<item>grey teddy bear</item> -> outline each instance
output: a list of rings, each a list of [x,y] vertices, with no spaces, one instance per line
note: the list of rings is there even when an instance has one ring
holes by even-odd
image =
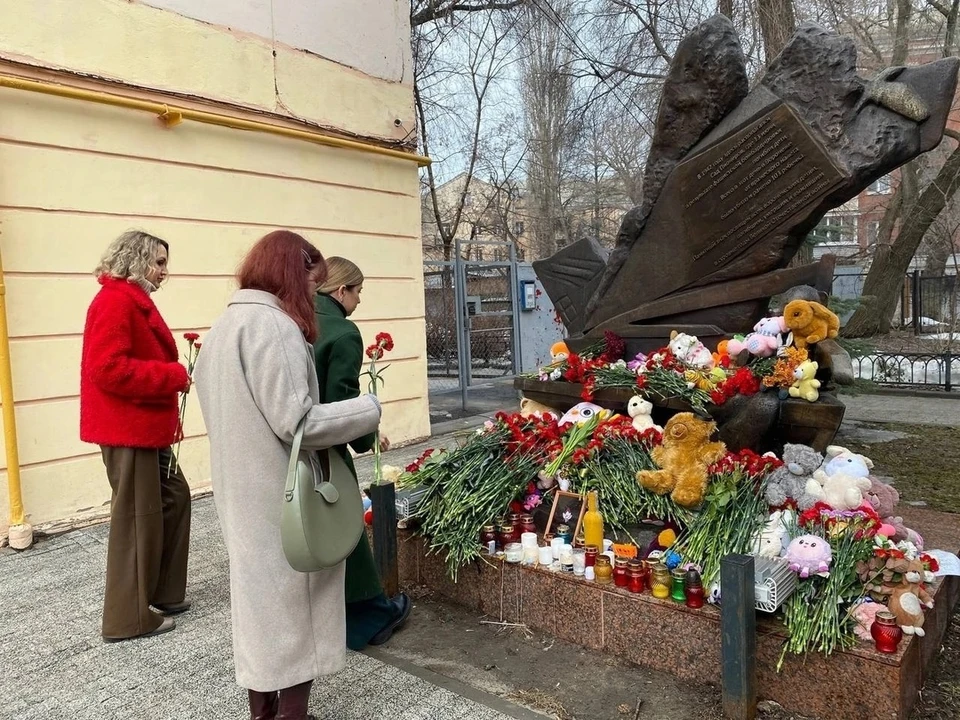
[[[769,478],[764,498],[771,507],[782,507],[789,499],[793,499],[801,511],[808,509],[815,504],[816,498],[807,494],[805,488],[807,481],[822,464],[824,458],[820,453],[805,445],[797,444],[785,444],[783,454],[783,466],[775,470]]]

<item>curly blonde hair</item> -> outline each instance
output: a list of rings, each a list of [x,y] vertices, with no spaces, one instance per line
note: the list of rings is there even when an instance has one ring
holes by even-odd
[[[94,272],[96,277],[106,276],[144,284],[151,270],[157,268],[157,259],[161,247],[169,253],[169,244],[163,240],[140,230],[132,230],[123,233],[108,246]]]

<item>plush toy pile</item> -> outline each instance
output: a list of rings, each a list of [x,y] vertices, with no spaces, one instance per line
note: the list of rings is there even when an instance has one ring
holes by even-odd
[[[649,355],[640,354],[629,360],[622,358],[623,341],[608,332],[604,340],[578,353],[571,352],[564,342],[556,343],[551,350],[552,362],[534,375],[542,381],[582,383],[582,399],[590,402],[599,388],[634,388],[649,399],[681,398],[699,411],[710,405],[721,405],[736,395],[751,395],[763,390],[776,391],[784,398],[790,397],[816,403],[820,395],[821,382],[816,376],[820,366],[809,357],[809,348],[822,340],[838,336],[839,320],[834,313],[819,303],[805,300],[794,300],[786,305],[783,316],[764,318],[756,324],[752,333],[720,342],[713,353],[695,335],[673,332],[667,346]]]
[[[452,575],[485,552],[479,541],[481,529],[512,513],[536,513],[552,506],[558,492],[597,493],[605,523],[619,549],[631,549],[630,557],[656,557],[667,566],[697,569],[712,601],[723,599],[718,582],[720,559],[729,554],[754,553],[796,573],[797,588],[781,607],[789,636],[784,653],[829,652],[851,645],[880,605],[888,607],[905,633],[923,635],[924,611],[930,607],[935,558],[923,553],[923,539],[896,514],[899,494],[890,483],[874,475],[871,459],[840,446],[828,446],[824,453],[802,444],[785,444],[781,457],[744,450],[734,453],[715,439],[716,426],[704,408],[735,396],[768,390],[815,403],[821,387],[807,348],[837,334],[836,316],[819,304],[801,300],[788,303],[782,317],[762,319],[750,335],[721,343],[713,353],[694,336],[673,332],[668,348],[625,361],[623,341],[609,333],[602,343],[575,354],[562,342],[553,347],[553,364],[541,371],[540,379],[583,383],[585,400],[572,407],[552,408],[524,397],[516,414],[501,413],[458,448],[421,457],[400,479],[401,484],[425,488],[417,514],[431,551],[444,553]],[[637,393],[613,412],[589,401],[593,392],[604,387],[631,387]],[[655,397],[683,397],[697,412],[676,412],[661,427],[653,419]],[[632,533],[654,522],[664,529],[651,541],[635,542]]]

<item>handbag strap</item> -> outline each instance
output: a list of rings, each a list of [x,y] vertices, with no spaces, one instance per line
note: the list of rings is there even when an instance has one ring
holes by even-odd
[[[294,491],[297,475],[297,469],[302,439],[307,419],[306,414],[299,423],[295,432],[291,448],[291,452],[285,486],[284,496],[286,501],[291,501],[294,496]]]

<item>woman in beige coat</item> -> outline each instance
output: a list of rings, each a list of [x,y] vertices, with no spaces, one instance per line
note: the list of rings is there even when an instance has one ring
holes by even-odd
[[[306,720],[311,681],[342,669],[345,657],[344,565],[310,574],[293,571],[283,554],[280,531],[281,506],[292,438],[301,419],[307,417],[302,444],[304,453],[346,443],[376,429],[380,416],[379,402],[370,395],[321,406],[311,344],[317,338],[312,305],[314,288],[324,281],[327,270],[320,252],[300,236],[288,231],[276,231],[262,238],[248,254],[238,274],[240,289],[206,336],[195,370],[196,386],[210,441],[214,498],[229,557],[235,667],[238,684],[248,689],[252,720]]]

